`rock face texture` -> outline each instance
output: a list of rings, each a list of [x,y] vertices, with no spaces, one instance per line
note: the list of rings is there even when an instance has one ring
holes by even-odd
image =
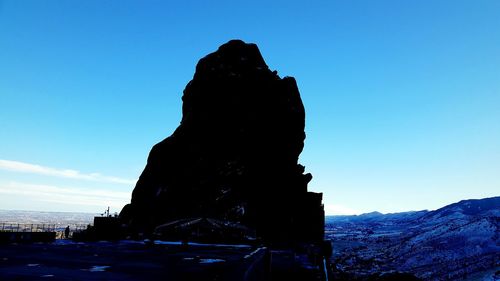
[[[304,144],[305,112],[294,77],[279,78],[276,71],[270,71],[256,45],[234,40],[219,47],[217,51],[199,60],[193,79],[186,86],[183,96],[183,116],[179,126],[172,135],[154,146],[149,155],[147,164],[134,189],[131,202],[123,208],[120,217],[136,232],[151,233],[156,226],[180,219],[200,217],[207,217],[241,224],[255,230],[258,237],[270,241],[319,241],[323,239],[324,217],[321,193],[307,192],[307,184],[312,178],[311,173],[304,174],[304,167],[297,163]]]

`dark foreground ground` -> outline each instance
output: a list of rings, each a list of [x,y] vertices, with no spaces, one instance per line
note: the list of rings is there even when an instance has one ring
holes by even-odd
[[[217,245],[193,245],[185,246],[173,243],[149,243],[129,241],[84,243],[75,243],[61,240],[54,243],[38,244],[18,244],[0,245],[0,280],[151,280],[264,280],[268,278],[265,266],[268,257],[266,249],[241,245],[231,246]]]
[[[233,281],[244,280],[322,280],[324,277],[317,266],[312,266],[303,255],[298,255],[292,251],[280,250],[269,250],[263,247],[257,247],[246,245],[227,245],[199,244],[191,243],[186,246],[176,242],[164,242],[160,241],[148,242],[131,241],[80,243],[72,242],[68,240],[57,240],[53,243],[15,244],[0,244],[0,280],[158,280],[167,280],[171,281],[184,280],[196,281],[207,280]]]

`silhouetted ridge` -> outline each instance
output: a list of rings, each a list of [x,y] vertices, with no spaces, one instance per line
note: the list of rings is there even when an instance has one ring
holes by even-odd
[[[304,144],[305,112],[295,80],[291,77],[280,78],[275,71],[270,71],[256,45],[234,40],[219,47],[217,51],[206,56],[199,61],[193,78],[186,86],[183,97],[183,117],[180,125],[171,136],[154,146],[150,153],[147,164],[133,192],[131,203],[124,207],[120,216],[135,232],[151,233],[157,226],[180,219],[206,217],[240,224],[255,230],[258,237],[272,241],[319,241],[323,240],[324,215],[322,203],[322,194],[307,192],[307,185],[312,177],[310,173],[304,174],[304,167],[297,163]]]

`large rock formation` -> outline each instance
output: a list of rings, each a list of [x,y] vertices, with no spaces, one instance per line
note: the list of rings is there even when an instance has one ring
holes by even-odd
[[[304,167],[297,163],[304,144],[305,113],[295,79],[291,77],[280,78],[275,71],[269,70],[256,45],[234,40],[219,47],[217,51],[201,59],[197,65],[194,77],[186,86],[183,97],[183,117],[180,125],[172,135],[154,146],[150,153],[147,164],[133,192],[131,203],[125,206],[120,215],[133,231],[151,233],[156,226],[172,221],[186,218],[207,217],[241,224],[256,230],[257,236],[269,241],[318,241],[323,239],[323,224],[324,216],[321,201],[322,194],[307,192],[307,185],[312,177],[310,173],[304,174]]]

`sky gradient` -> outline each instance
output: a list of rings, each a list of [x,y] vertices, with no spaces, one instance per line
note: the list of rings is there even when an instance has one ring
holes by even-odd
[[[353,1],[176,1],[62,1],[0,1],[0,209],[101,212],[108,206],[115,212],[130,200],[131,191],[146,162],[151,146],[172,134],[181,119],[181,92],[193,75],[197,61],[229,40],[238,38],[258,45],[269,67],[281,76],[292,76],[296,78],[306,110],[306,142],[300,161],[314,177],[309,186],[310,191],[323,192],[326,214],[355,214],[372,211],[391,212],[437,208],[464,199],[500,196],[500,0]]]

